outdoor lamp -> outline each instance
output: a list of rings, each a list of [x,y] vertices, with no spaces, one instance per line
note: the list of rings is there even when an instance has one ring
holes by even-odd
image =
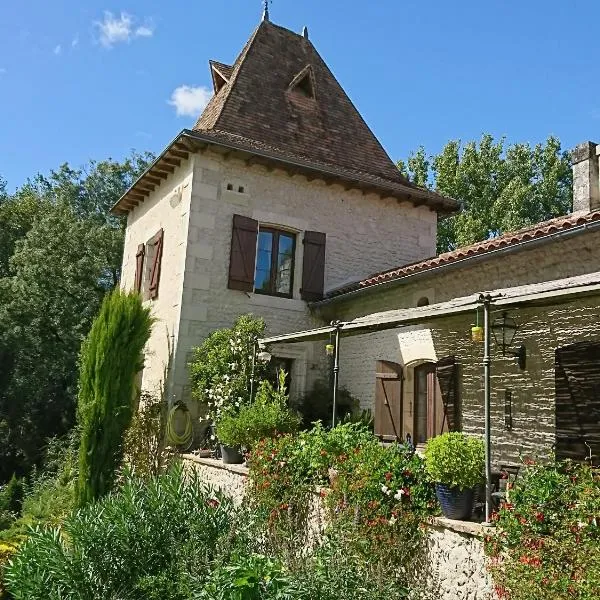
[[[330,357],[334,355],[335,345],[330,343],[325,346],[325,348],[327,356],[331,356]]]
[[[496,344],[501,347],[503,356],[515,356],[518,360],[518,364],[521,369],[525,369],[526,359],[526,351],[525,346],[521,345],[516,352],[508,350],[512,343],[515,335],[518,329],[518,326],[513,318],[509,317],[506,312],[502,312],[502,316],[493,321],[491,328]]]

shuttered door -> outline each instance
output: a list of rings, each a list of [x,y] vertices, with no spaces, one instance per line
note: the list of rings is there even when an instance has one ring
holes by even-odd
[[[443,415],[441,427],[438,433],[442,433],[446,431],[459,431],[460,427],[460,417],[459,394],[458,365],[454,356],[449,356],[439,360],[436,365],[436,374],[440,392],[443,408]]]
[[[150,275],[149,296],[153,299],[158,296],[160,277],[163,248],[163,242],[164,232],[162,228],[153,239],[152,243],[154,246],[153,253],[153,261]]]
[[[301,296],[302,299],[308,301],[317,301],[323,299],[324,287],[325,264],[326,234],[312,231],[305,231],[303,242],[304,245]]]
[[[591,447],[595,465],[600,461],[600,343],[583,342],[557,349],[555,353],[556,433],[556,454],[559,459],[570,458],[580,462],[590,453],[586,443]]]
[[[400,440],[402,436],[402,425],[401,421],[402,401],[402,365],[387,361],[376,361],[376,385],[374,431],[376,435],[386,440]]]
[[[136,264],[135,279],[134,288],[137,293],[141,292],[144,264],[145,248],[145,244],[139,244],[136,255]]]
[[[258,221],[241,215],[234,215],[233,221],[228,286],[231,289],[249,292],[254,291],[254,280],[256,256],[256,249],[258,230]]]

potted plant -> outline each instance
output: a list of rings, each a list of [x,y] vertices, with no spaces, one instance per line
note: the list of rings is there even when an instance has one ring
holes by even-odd
[[[458,520],[467,518],[471,513],[473,506],[474,487],[482,481],[484,469],[484,445],[481,439],[468,436],[462,433],[451,432],[443,434],[428,441],[425,450],[425,466],[428,476],[435,484],[437,497],[445,517]]]
[[[301,420],[298,414],[290,410],[287,406],[287,396],[285,388],[285,372],[279,371],[279,385],[276,391],[268,381],[261,382],[253,404],[242,406],[237,413],[227,413],[217,422],[217,436],[222,444],[223,461],[226,463],[233,460],[242,461],[240,450],[243,447],[249,450],[261,439],[272,437],[279,433],[291,433],[298,430]]]

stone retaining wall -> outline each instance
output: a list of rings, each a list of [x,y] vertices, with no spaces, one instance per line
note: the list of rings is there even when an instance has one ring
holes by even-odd
[[[486,560],[483,548],[483,530],[480,524],[438,518],[433,518],[429,528],[430,558],[433,576],[439,586],[438,600],[494,600],[493,587],[490,577],[486,570]],[[194,469],[203,479],[229,496],[238,504],[242,502],[248,473],[248,469],[240,465],[225,465],[219,460],[201,458],[188,454],[183,456],[188,468]],[[318,536],[323,523],[323,511],[318,507],[313,510],[311,538]]]

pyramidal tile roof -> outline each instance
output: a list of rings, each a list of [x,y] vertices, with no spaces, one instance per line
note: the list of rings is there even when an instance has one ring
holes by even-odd
[[[285,154],[360,172],[410,186],[367,125],[309,39],[265,20],[258,26],[229,71],[226,65],[212,61],[210,65],[228,78],[228,82],[220,86],[193,128],[195,131],[245,139],[248,144],[279,149]]]

